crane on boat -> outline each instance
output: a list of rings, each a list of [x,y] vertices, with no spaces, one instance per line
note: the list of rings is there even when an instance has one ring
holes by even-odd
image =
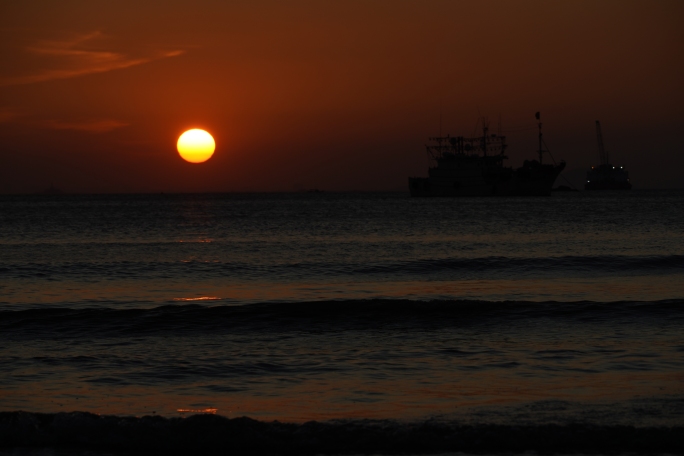
[[[601,165],[605,165],[609,164],[610,160],[609,156],[606,152],[604,146],[601,128],[600,122],[597,119],[596,126],[597,140],[599,152],[599,161]]]

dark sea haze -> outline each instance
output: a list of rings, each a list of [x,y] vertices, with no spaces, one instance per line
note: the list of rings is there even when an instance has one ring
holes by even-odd
[[[509,432],[512,426],[550,426],[629,427],[621,438],[643,428],[661,430],[684,426],[684,191],[633,191],[621,193],[559,193],[547,198],[412,199],[406,194],[234,194],[218,195],[0,196],[0,413],[0,435],[9,423],[62,419],[66,423],[105,419],[93,415],[53,413],[83,411],[102,415],[163,416],[167,426],[191,422],[174,418],[192,415],[178,410],[214,409],[225,418],[248,416],[264,426],[271,421],[302,423],[313,420],[339,426],[394,426],[414,426],[418,423],[445,426],[499,426],[498,432]],[[391,451],[380,445],[347,449],[352,452]]]

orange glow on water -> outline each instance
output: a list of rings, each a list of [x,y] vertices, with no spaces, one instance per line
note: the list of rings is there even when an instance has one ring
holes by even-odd
[[[221,298],[220,297],[212,296],[202,296],[204,297],[188,298],[174,298],[174,301],[204,301],[217,300],[221,300]]]
[[[177,412],[182,413],[207,414],[216,414],[218,410],[219,409],[213,408],[206,408],[204,409],[177,409]]]
[[[219,414],[227,417],[248,416],[256,419],[300,422],[319,420],[359,418],[384,419],[400,416],[413,419],[450,414],[468,414],[472,407],[487,406],[506,406],[547,399],[584,402],[617,401],[635,397],[662,394],[681,394],[684,377],[680,372],[661,373],[649,372],[637,372],[626,374],[622,372],[585,374],[580,372],[567,376],[541,378],[521,377],[513,373],[505,376],[481,374],[473,376],[454,376],[452,371],[417,382],[410,378],[368,382],[360,378],[312,381],[289,386],[286,391],[264,385],[247,394],[240,392],[217,394],[204,394],[198,390],[189,396],[173,392],[162,392],[152,387],[124,387],[108,388],[105,395],[102,388],[88,386],[56,390],[46,382],[35,382],[29,387],[0,392],[2,410],[22,410],[40,412],[57,412],[83,409],[100,414],[126,414],[171,416],[173,412],[184,414]],[[217,408],[177,408],[170,405],[179,401],[190,403],[214,403]],[[364,400],[368,392],[377,393],[375,402]]]

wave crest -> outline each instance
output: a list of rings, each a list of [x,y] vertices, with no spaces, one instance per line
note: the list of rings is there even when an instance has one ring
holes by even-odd
[[[169,332],[198,332],[207,333],[240,330],[255,330],[276,331],[315,326],[322,328],[351,329],[376,328],[378,324],[401,324],[405,326],[424,328],[478,324],[497,325],[523,319],[546,318],[557,320],[609,321],[644,319],[665,319],[669,322],[684,320],[684,300],[668,300],[652,302],[550,302],[451,300],[419,301],[386,299],[359,300],[207,306],[192,304],[167,305],[153,308],[129,309],[99,308],[74,309],[68,308],[46,308],[12,311],[0,311],[0,331],[22,337],[44,333],[69,337],[89,334],[108,335],[157,334]]]

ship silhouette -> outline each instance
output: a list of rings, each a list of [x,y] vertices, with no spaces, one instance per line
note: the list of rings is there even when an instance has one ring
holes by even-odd
[[[550,195],[554,181],[566,165],[563,160],[558,164],[543,164],[544,151],[539,111],[536,115],[539,129],[539,142],[538,159],[525,160],[521,168],[504,167],[503,163],[508,157],[504,154],[507,147],[505,135],[489,134],[487,122],[483,120],[483,136],[468,138],[451,136],[430,138],[433,144],[426,146],[428,155],[435,165],[428,168],[428,178],[409,177],[410,196],[419,197],[490,196],[543,196]]]

